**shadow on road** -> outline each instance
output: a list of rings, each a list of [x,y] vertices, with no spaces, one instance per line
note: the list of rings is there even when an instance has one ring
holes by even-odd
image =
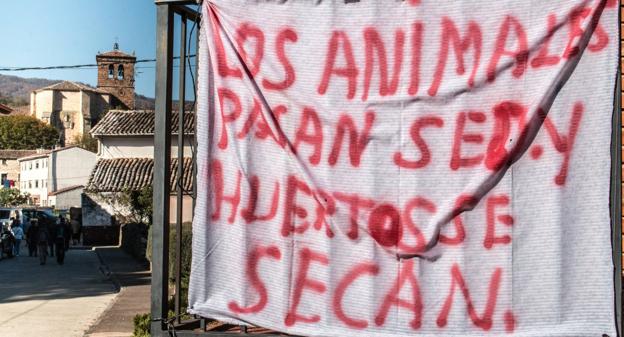
[[[88,297],[113,293],[117,291],[107,276],[100,271],[100,263],[95,253],[90,250],[68,250],[64,265],[58,265],[55,259],[50,257],[45,265],[40,265],[38,258],[24,255],[10,259],[4,259],[0,261],[0,272],[2,283],[0,290],[0,303],[7,303],[32,300],[43,300],[66,299],[80,297]]]

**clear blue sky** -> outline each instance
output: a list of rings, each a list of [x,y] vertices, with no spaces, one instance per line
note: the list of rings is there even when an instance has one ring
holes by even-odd
[[[121,51],[129,53],[135,52],[138,59],[155,59],[156,41],[156,6],[153,0],[38,0],[36,1],[2,1],[2,19],[0,19],[0,28],[3,44],[0,50],[0,67],[19,67],[88,64],[95,63],[95,56],[98,51],[103,52],[111,50],[117,37]],[[95,86],[97,81],[97,69],[82,69],[0,72],[6,75],[77,81]],[[136,92],[154,98],[155,63],[137,64]]]

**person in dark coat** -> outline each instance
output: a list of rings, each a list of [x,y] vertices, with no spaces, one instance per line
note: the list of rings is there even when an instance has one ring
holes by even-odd
[[[65,218],[61,217],[60,222],[55,228],[55,239],[54,237],[55,242],[56,254],[57,263],[61,265],[64,264],[64,259],[66,250],[68,249],[69,241],[71,230],[68,224],[65,220]]]
[[[30,221],[30,225],[28,229],[26,234],[29,253],[29,256],[33,256],[37,257],[37,252],[38,236],[39,228],[37,219],[31,219]]]
[[[70,224],[65,217],[61,217],[60,222],[60,226],[64,227],[63,228],[64,246],[65,251],[69,250],[71,236],[72,234],[72,230]]]
[[[54,257],[55,242],[56,232],[56,224],[54,223],[47,223],[46,226],[48,232],[48,236],[49,256]]]
[[[48,251],[49,242],[52,241],[49,234],[50,232],[46,226],[40,226],[37,237],[38,256],[39,254],[40,265],[44,265],[46,262]]]

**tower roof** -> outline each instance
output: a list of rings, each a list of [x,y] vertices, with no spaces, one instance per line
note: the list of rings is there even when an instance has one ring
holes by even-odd
[[[122,52],[118,50],[114,50],[109,52],[101,53],[97,54],[96,57],[110,57],[123,58],[127,58],[136,59],[136,57]]]
[[[136,59],[136,57],[132,55],[127,54],[119,50],[119,46],[116,42],[113,47],[113,50],[106,52],[102,53],[98,53],[95,58],[104,57],[110,57],[121,58]]]

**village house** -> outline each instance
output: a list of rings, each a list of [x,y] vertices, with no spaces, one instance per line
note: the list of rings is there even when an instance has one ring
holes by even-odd
[[[129,211],[114,204],[114,196],[123,191],[133,190],[137,191],[152,185],[154,161],[154,120],[155,116],[153,111],[133,111],[111,110],[90,133],[98,140],[99,145],[96,165],[93,170],[83,196],[82,208],[83,212],[83,232],[87,241],[92,237],[109,236],[111,232],[118,233],[119,229],[116,216],[123,215]],[[192,157],[192,148],[195,120],[193,113],[186,113],[184,123],[185,136],[183,145],[185,156],[183,167],[182,185],[185,192],[183,199],[183,222],[192,221]],[[174,192],[178,182],[178,158],[172,158],[171,166],[172,172],[171,187]],[[173,157],[177,156],[177,135],[175,132],[171,140]],[[172,115],[172,130],[178,130],[178,113]],[[171,222],[175,221],[175,212],[171,212]],[[175,195],[170,201],[175,206]]]
[[[36,154],[37,150],[0,150],[0,186],[4,188],[19,188],[20,186],[19,179],[20,181],[20,165],[17,159],[35,154]]]
[[[68,210],[73,207],[81,207],[82,195],[84,189],[84,185],[74,185],[68,187],[59,189],[48,193],[48,206],[63,210]]]
[[[135,111],[111,110],[99,124],[91,131],[92,136],[99,140],[98,159],[133,158],[153,158],[154,154],[154,120],[155,116],[154,111]],[[195,119],[193,113],[186,112],[184,120],[184,128],[186,136],[184,142],[184,151],[187,156],[191,155]],[[172,114],[172,125],[173,135],[171,139],[172,148],[171,152],[173,157],[177,156],[177,146],[178,112]]]
[[[22,192],[30,194],[32,203],[38,206],[47,206],[66,209],[80,206],[80,196],[83,188],[87,183],[91,172],[96,162],[96,154],[76,146],[71,146],[52,150],[41,150],[35,154],[18,159],[20,170],[20,178],[19,187]]]

